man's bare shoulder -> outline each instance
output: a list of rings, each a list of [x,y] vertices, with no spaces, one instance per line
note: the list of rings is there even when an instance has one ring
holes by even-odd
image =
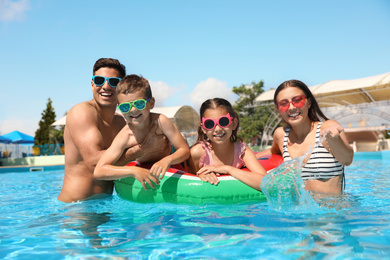
[[[82,120],[82,117],[85,116],[97,115],[98,112],[97,111],[92,101],[87,101],[77,104],[70,109],[67,115],[67,124],[69,120]]]

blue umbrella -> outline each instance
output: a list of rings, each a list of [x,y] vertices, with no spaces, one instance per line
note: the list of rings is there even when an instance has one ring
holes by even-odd
[[[23,133],[18,131],[14,131],[7,134],[2,135],[1,137],[8,139],[13,143],[22,144],[33,144],[34,142],[34,137]]]

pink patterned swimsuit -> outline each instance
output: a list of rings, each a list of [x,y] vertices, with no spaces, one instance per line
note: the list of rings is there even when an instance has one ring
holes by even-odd
[[[234,161],[232,165],[234,167],[239,168],[244,167],[245,163],[242,158],[245,153],[246,147],[246,146],[245,142],[235,142],[234,145]],[[202,146],[202,147],[205,151],[205,155],[200,158],[200,166],[201,168],[205,166],[214,166],[215,164],[212,154],[212,152],[210,144],[206,142],[201,141],[199,142]]]

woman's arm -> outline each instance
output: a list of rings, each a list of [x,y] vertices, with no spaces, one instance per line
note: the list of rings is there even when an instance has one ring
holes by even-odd
[[[323,142],[324,147],[343,165],[349,165],[352,163],[354,154],[353,149],[349,144],[345,134],[344,129],[337,121],[333,120],[325,121],[321,127],[321,136],[323,136],[325,140]]]

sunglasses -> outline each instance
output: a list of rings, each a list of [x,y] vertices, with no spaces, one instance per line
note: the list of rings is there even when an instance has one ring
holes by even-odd
[[[224,115],[219,118],[216,120],[210,118],[206,118],[202,117],[202,127],[207,130],[211,130],[215,128],[217,124],[221,127],[224,128],[228,127],[232,122],[233,117],[231,117],[229,113],[226,115]]]
[[[103,86],[106,80],[107,80],[110,86],[115,88],[122,79],[117,77],[109,77],[97,76],[93,76],[92,79],[95,85],[98,86]]]
[[[147,102],[149,102],[151,99],[151,97],[146,100],[142,99],[135,100],[131,102],[125,102],[118,105],[118,109],[123,113],[127,113],[131,110],[131,106],[134,106],[137,110],[141,110],[145,109]]]
[[[283,113],[284,112],[285,112],[289,109],[290,105],[290,103],[297,108],[302,108],[305,106],[307,98],[303,95],[299,95],[292,98],[291,101],[289,101],[285,99],[278,102],[278,110]]]

